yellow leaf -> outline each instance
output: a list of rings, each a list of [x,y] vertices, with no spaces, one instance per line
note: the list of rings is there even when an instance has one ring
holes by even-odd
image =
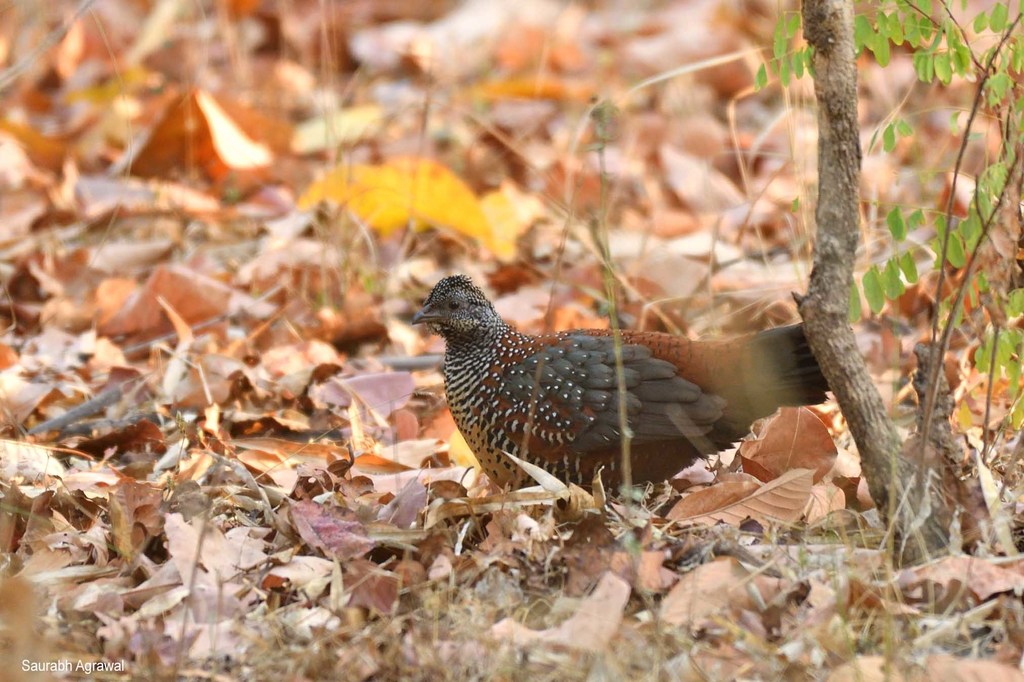
[[[522,77],[516,76],[511,78],[494,80],[483,84],[474,89],[474,94],[488,100],[515,98],[544,99],[579,101],[587,101],[593,94],[593,89],[588,85],[575,84],[551,77]]]
[[[959,427],[964,430],[970,429],[973,425],[974,419],[967,401],[963,401],[957,410],[956,419]]]
[[[460,431],[456,429],[452,434],[449,443],[449,458],[451,462],[459,466],[473,467],[479,469],[480,465],[474,454],[468,445]]]
[[[418,230],[428,226],[447,228],[474,239],[484,239],[489,235],[487,219],[478,200],[470,188],[447,168],[431,160],[410,158],[398,158],[385,165],[360,165],[339,167],[309,187],[299,201],[300,208],[308,208],[322,200],[329,199],[345,205],[385,237],[411,222]]]
[[[499,191],[493,191],[481,198],[481,205],[490,225],[490,232],[484,240],[488,248],[501,260],[509,260],[515,256],[515,238],[519,232],[518,217],[515,206],[511,202],[506,195]]]
[[[98,105],[105,105],[110,104],[130,93],[134,92],[144,87],[151,78],[150,72],[140,65],[135,65],[118,72],[116,76],[112,77],[93,85],[69,91],[67,95],[67,102],[86,102]]]
[[[481,206],[490,226],[489,232],[483,239],[485,246],[501,260],[508,261],[516,256],[516,239],[529,228],[532,223],[543,214],[543,205],[539,200],[520,191],[510,183],[503,183],[500,188],[484,195],[480,200]]]

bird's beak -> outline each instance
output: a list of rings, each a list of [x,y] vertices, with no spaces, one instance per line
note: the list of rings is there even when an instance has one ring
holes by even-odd
[[[429,323],[437,321],[442,317],[434,312],[430,305],[426,305],[412,317],[411,323],[415,325],[416,324]]]

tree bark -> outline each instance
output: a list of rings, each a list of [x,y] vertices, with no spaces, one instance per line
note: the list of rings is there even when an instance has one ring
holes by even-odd
[[[804,0],[803,7],[804,35],[814,50],[815,91],[818,104],[819,141],[818,146],[819,191],[816,211],[817,237],[808,295],[798,300],[809,343],[849,425],[861,457],[862,469],[872,497],[890,531],[897,561],[916,562],[948,546],[950,515],[937,478],[924,462],[900,456],[900,440],[884,404],[867,371],[848,320],[849,300],[859,233],[859,185],[861,158],[857,112],[857,78],[853,32],[853,4],[847,0]]]

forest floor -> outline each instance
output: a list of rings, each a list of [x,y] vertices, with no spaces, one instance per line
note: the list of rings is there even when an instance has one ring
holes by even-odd
[[[836,404],[786,409],[756,425],[751,439],[666,483],[605,501],[548,480],[533,490],[497,491],[478,470],[446,407],[438,359],[444,344],[409,321],[441,276],[461,271],[487,287],[503,317],[526,331],[608,326],[605,268],[612,270],[623,324],[695,337],[726,336],[798,321],[791,293],[806,290],[813,246],[817,129],[811,77],[754,87],[779,23],[797,15],[765,0],[628,3],[365,0],[322,2],[16,2],[0,25],[0,328],[0,679],[397,679],[835,679],[1019,680],[1024,646],[1024,568],[1014,530],[1023,480],[1013,433],[988,441],[982,425],[1015,418],[1015,392],[973,367],[978,335],[958,334],[946,360],[965,475],[982,482],[986,522],[968,555],[959,544],[922,565],[899,568]],[[864,232],[857,279],[897,254],[906,280],[880,311],[859,292],[859,347],[904,436],[914,421],[913,346],[928,337],[936,292],[933,216],[946,207],[973,83],[919,84],[909,56],[896,51],[886,67],[860,56]],[[979,118],[963,159],[965,176],[978,173],[998,136],[998,121]],[[922,209],[898,245],[886,220],[895,205]],[[914,134],[883,140],[894,115],[912,122]],[[972,185],[961,178],[952,204],[965,211]]]

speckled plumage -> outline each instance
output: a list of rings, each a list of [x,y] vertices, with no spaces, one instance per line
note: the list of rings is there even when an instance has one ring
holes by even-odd
[[[512,453],[566,480],[588,485],[597,466],[604,466],[603,480],[614,485],[620,476],[621,433],[613,335],[609,330],[574,330],[539,336],[520,334],[503,321],[481,291],[466,276],[458,275],[445,278],[436,285],[413,322],[425,322],[447,342],[444,362],[445,388],[452,416],[489,477],[500,485],[523,483],[525,474],[505,453]],[[744,436],[753,420],[771,414],[778,406],[822,403],[827,386],[803,336],[802,326],[789,326],[727,341],[700,342],[653,332],[623,332],[621,354],[631,446],[632,477],[635,482],[665,480],[699,457],[717,451]]]

